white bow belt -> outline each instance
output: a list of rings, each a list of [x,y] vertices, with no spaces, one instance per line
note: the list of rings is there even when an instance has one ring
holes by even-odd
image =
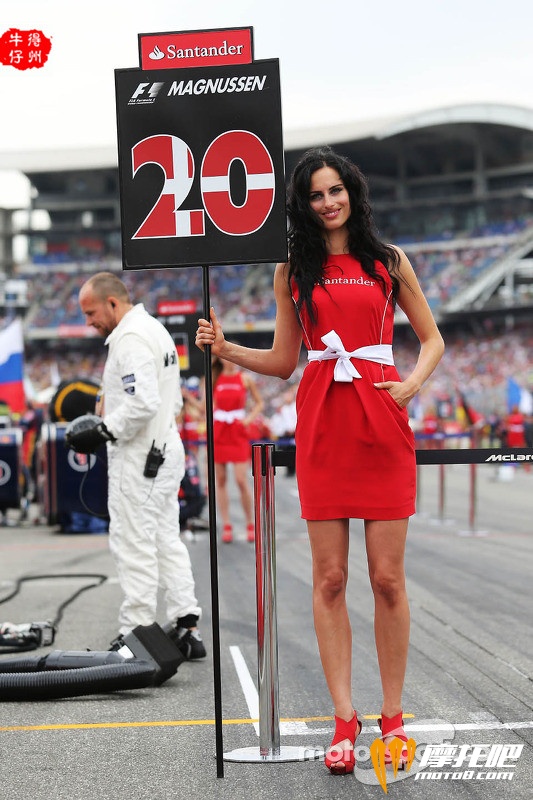
[[[394,365],[392,345],[388,344],[381,344],[365,346],[350,352],[346,351],[340,336],[333,330],[320,338],[326,346],[326,350],[309,350],[308,355],[308,361],[317,361],[337,359],[334,370],[334,380],[338,382],[350,382],[355,378],[362,378],[350,359],[355,358],[390,365]]]
[[[245,417],[245,409],[238,409],[227,411],[220,409],[216,409],[213,413],[213,419],[219,421],[225,422],[230,424],[237,420],[243,420]]]

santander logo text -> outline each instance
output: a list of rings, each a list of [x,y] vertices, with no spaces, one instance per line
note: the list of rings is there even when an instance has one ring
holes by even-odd
[[[253,63],[252,42],[252,28],[239,28],[237,29],[223,29],[207,31],[193,31],[177,33],[140,34],[141,69],[153,69],[156,64],[158,68],[203,67]]]

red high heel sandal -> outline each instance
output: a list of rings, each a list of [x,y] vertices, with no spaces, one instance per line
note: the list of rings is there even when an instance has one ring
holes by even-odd
[[[358,735],[361,732],[362,726],[357,717],[357,713],[355,711],[352,719],[347,721],[335,716],[335,733],[329,749],[325,757],[325,764],[332,774],[340,775],[352,773],[355,765],[355,754],[353,748],[346,748],[342,749],[335,746],[347,738],[354,745]]]
[[[252,523],[248,524],[247,525],[247,540],[250,544],[255,542],[255,525]]]
[[[384,754],[385,765],[393,765],[397,769],[405,769],[409,757],[409,753],[407,747],[408,738],[404,730],[402,712],[400,712],[393,717],[387,717],[384,715],[378,719],[378,723],[381,730],[381,740],[387,745]],[[392,743],[393,738],[397,738],[404,743],[401,749],[401,753],[398,753],[394,759],[388,745]]]
[[[225,524],[223,528],[222,539],[222,543],[231,543],[233,540],[233,529],[231,524]]]

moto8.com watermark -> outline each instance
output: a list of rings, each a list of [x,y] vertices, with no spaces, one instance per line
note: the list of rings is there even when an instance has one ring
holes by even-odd
[[[523,750],[524,744],[490,744],[468,745],[429,745],[424,749],[415,780],[427,779],[438,780],[512,780],[514,776],[514,771]]]
[[[454,726],[444,720],[432,719],[430,720],[417,720],[416,725],[406,726],[406,735],[416,742],[416,752],[408,768],[395,771],[390,767],[385,771],[377,765],[375,755],[375,739],[367,746],[356,742],[355,749],[356,763],[353,776],[363,784],[380,786],[386,794],[389,786],[407,779],[418,781],[512,781],[524,746],[523,744],[498,743],[494,744],[453,744],[456,733]]]

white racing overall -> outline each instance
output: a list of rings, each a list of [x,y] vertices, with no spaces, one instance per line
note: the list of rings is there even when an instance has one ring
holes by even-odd
[[[126,634],[136,626],[152,624],[156,619],[158,586],[163,589],[167,620],[172,622],[189,614],[200,616],[189,554],[180,537],[178,490],[185,468],[184,449],[174,420],[182,405],[179,366],[175,344],[165,327],[146,312],[142,304],[137,304],[127,313],[105,342],[109,349],[103,376],[104,422],[117,441],[107,443],[109,488],[108,502],[110,519],[109,541],[124,599],[119,612],[119,634]],[[143,477],[146,459],[152,443],[163,452],[164,460],[155,478]]]

